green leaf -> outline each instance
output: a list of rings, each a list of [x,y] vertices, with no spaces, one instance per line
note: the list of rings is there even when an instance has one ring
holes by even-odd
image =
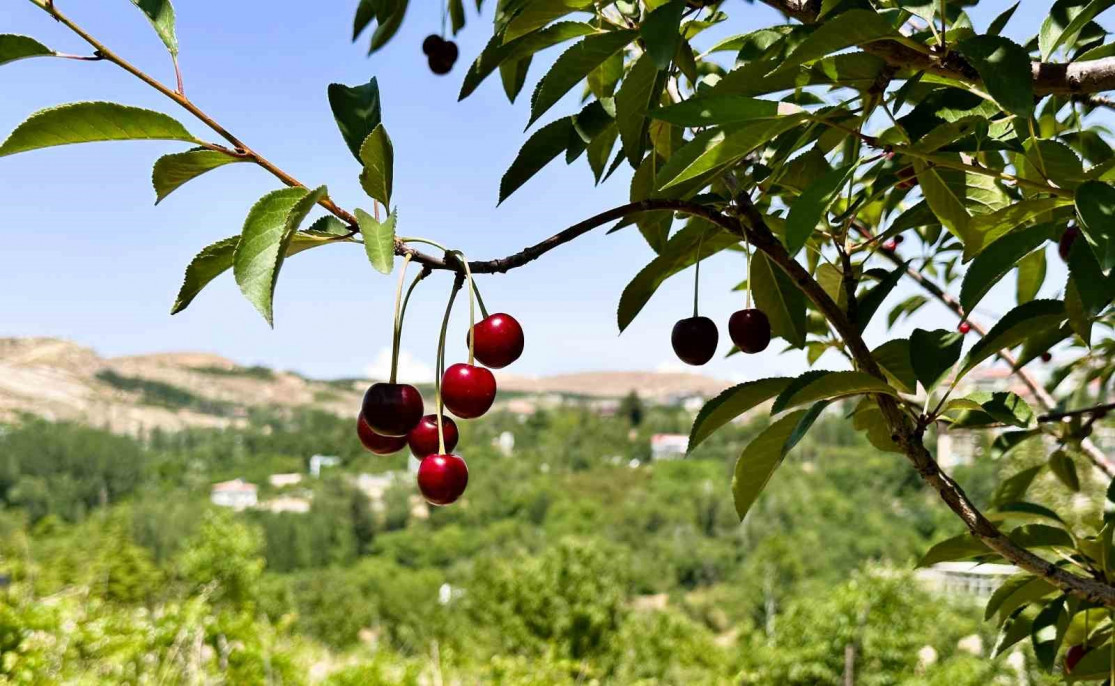
[[[972,346],[962,366],[957,378],[962,377],[983,361],[1002,350],[1011,348],[1048,329],[1058,327],[1066,318],[1065,302],[1057,300],[1035,300],[1016,307],[1001,318],[984,337]]]
[[[1027,427],[1033,419],[1033,411],[1023,399],[1014,393],[1005,392],[976,392],[965,397],[951,400],[945,405],[945,411],[975,412],[986,416],[983,422],[968,422],[963,415],[957,421],[956,426],[981,426],[992,421],[1023,428]]]
[[[795,437],[800,437],[817,416],[813,411],[800,410],[783,417],[769,426],[745,447],[736,463],[732,483],[732,491],[737,513],[742,520],[756,500],[785,456],[796,442]]]
[[[1018,608],[1039,599],[1055,590],[1051,585],[1042,578],[1023,572],[1008,578],[992,595],[985,607],[985,620],[989,620],[998,613],[1001,624]]]
[[[644,54],[637,59],[622,82],[615,98],[616,110],[616,121],[623,149],[630,164],[634,167],[638,166],[645,152],[648,126],[647,114],[651,104],[656,104],[665,84],[665,75],[660,72],[649,55]]]
[[[36,40],[26,36],[11,34],[0,34],[0,65],[26,58],[42,56],[54,56],[54,52]]]
[[[761,404],[781,393],[790,382],[790,378],[776,377],[742,383],[727,389],[706,403],[698,413],[694,421],[690,434],[687,452],[691,452],[709,436],[726,424]]]
[[[359,153],[359,158],[364,167],[360,177],[361,186],[368,195],[381,203],[386,207],[390,206],[393,176],[393,146],[384,126],[380,124],[375,127],[362,144]]]
[[[751,259],[750,284],[756,307],[764,312],[770,321],[773,334],[781,337],[793,346],[799,348],[805,345],[807,320],[805,296],[790,279],[762,253],[756,252]]]
[[[1033,78],[1029,56],[1025,49],[1006,38],[999,36],[983,35],[966,39],[959,44],[958,49],[980,75],[988,92],[1005,110],[1022,117],[1032,116],[1034,108]]]
[[[126,140],[174,140],[199,143],[177,120],[159,112],[107,102],[78,102],[54,107],[38,111],[18,126],[0,146],[0,157],[32,150],[75,143]]]
[[[970,533],[965,533],[944,540],[931,547],[918,562],[917,566],[922,569],[942,562],[949,562],[969,559],[986,555],[992,551],[980,540]]]
[[[509,102],[514,103],[524,85],[527,74],[532,61],[532,57],[526,57],[514,62],[505,62],[499,66],[501,82],[505,93],[508,98]]]
[[[1082,230],[1093,245],[1097,246],[1098,253],[1105,257],[1113,252],[1112,247],[1115,243],[1115,187],[1099,181],[1087,181],[1075,189],[1075,206]],[[1103,259],[1105,266],[1111,267],[1110,260]]]
[[[869,398],[863,398],[853,412],[852,421],[854,430],[864,433],[869,443],[878,450],[902,454],[903,450],[894,441],[888,424],[877,403]]]
[[[1043,464],[1023,470],[1002,481],[996,489],[992,497],[992,506],[1000,506],[1005,504],[1022,500],[1035,479],[1043,468]],[[1029,432],[1013,432],[1020,438],[1019,443],[1033,435]]]
[[[378,25],[370,42],[369,55],[386,45],[397,32],[405,16],[408,5],[408,0],[380,0],[380,8],[377,12]]]
[[[588,36],[570,48],[557,59],[547,74],[539,82],[532,96],[530,121],[527,125],[532,124],[575,85],[587,77],[589,73],[614,54],[621,50],[637,37],[637,32],[628,30],[619,30]]]
[[[1068,263],[1070,277],[1088,315],[1097,315],[1112,299],[1112,291],[1110,283],[1103,271],[1091,247],[1086,240],[1074,240],[1070,249]]]
[[[725,126],[741,124],[758,119],[770,119],[781,116],[800,113],[803,109],[793,104],[758,99],[739,95],[717,95],[713,94],[694,97],[673,105],[656,109],[649,113],[652,118],[687,127]]]
[[[592,34],[597,31],[588,24],[577,22],[560,22],[546,28],[509,41],[504,41],[501,36],[494,36],[470,67],[464,78],[458,100],[463,100],[473,92],[485,78],[502,65],[523,62],[537,52],[574,38]]]
[[[311,191],[301,186],[274,191],[261,198],[250,210],[234,253],[233,264],[234,275],[243,294],[264,317],[268,324],[273,326],[273,296],[279,273],[288,247],[298,226],[317,202],[326,195],[324,187]]]
[[[172,192],[187,182],[211,170],[228,164],[246,161],[242,158],[235,157],[222,152],[204,149],[197,149],[184,152],[165,155],[157,160],[153,168],[152,181],[156,194],[156,205]]]
[[[1015,2],[1015,4],[1002,12],[990,23],[986,33],[989,35],[999,35],[1012,17],[1018,8],[1020,2]]]
[[[1043,61],[1048,61],[1060,45],[1073,46],[1083,29],[1099,14],[1115,4],[1112,0],[1060,0],[1054,3],[1048,15],[1043,22],[1038,37],[1039,47]]]
[[[465,26],[466,20],[464,6],[462,0],[448,0],[448,11],[450,16],[451,28],[453,35],[456,36],[461,29]]]
[[[205,286],[220,274],[232,267],[233,263],[233,256],[240,237],[233,236],[209,245],[196,255],[187,267],[183,283],[170,313],[175,314],[185,309]]]
[[[990,213],[975,217],[969,224],[968,238],[964,246],[964,258],[971,259],[1008,236],[1013,237],[1017,228],[1038,218],[1047,215],[1057,208],[1068,204],[1069,200],[1061,198],[1040,198],[1020,201]]]
[[[927,204],[944,227],[965,245],[973,240],[973,233],[970,228],[971,216],[957,192],[945,182],[938,168],[927,164],[920,159],[915,161],[914,166],[919,184]]]
[[[911,362],[918,379],[927,392],[933,389],[955,364],[960,357],[963,345],[963,335],[941,329],[930,331],[916,329],[910,336],[910,348]]]
[[[384,274],[389,274],[393,271],[397,212],[392,212],[384,222],[380,223],[373,216],[358,208],[355,213],[360,231],[364,238],[365,251],[372,266],[378,271]]]
[[[1043,247],[1018,260],[1018,266],[1016,290],[1016,302],[1020,304],[1034,300],[1045,280],[1046,270],[1046,255]]]
[[[798,66],[850,47],[863,45],[874,41],[901,37],[888,18],[869,10],[853,9],[825,21],[804,40],[781,62],[777,66],[781,69]]]
[[[903,263],[881,278],[877,284],[859,297],[855,323],[861,332],[865,331],[873,316],[888,296],[907,272],[907,264]]]
[[[158,35],[172,56],[176,57],[179,51],[175,27],[175,13],[170,0],[132,0],[133,4],[145,14]]]
[[[1026,524],[1011,531],[1008,537],[1016,544],[1027,549],[1040,548],[1056,548],[1075,549],[1075,541],[1071,534],[1061,527],[1044,524]]]
[[[500,204],[505,200],[535,174],[566,150],[571,136],[575,134],[571,117],[564,117],[539,129],[524,143],[517,156],[501,179],[499,198]]]
[[[1080,491],[1080,482],[1075,463],[1069,455],[1063,450],[1057,450],[1050,456],[1049,465],[1051,471],[1067,488],[1075,493]]]
[[[872,351],[872,355],[891,383],[897,386],[900,391],[911,394],[916,393],[917,377],[912,364],[910,340],[903,338],[889,340]]]
[[[518,39],[544,27],[552,21],[574,12],[589,8],[592,4],[590,0],[531,0],[525,4],[519,12],[508,24],[502,36],[503,42],[507,43]]]
[[[1078,291],[1076,281],[1070,277],[1066,285],[1064,302],[1068,320],[1072,330],[1086,346],[1091,347],[1091,332],[1093,320]]]
[[[818,226],[828,209],[859,164],[852,163],[828,172],[808,187],[791,205],[785,227],[785,239],[787,250],[791,255],[796,254],[806,243]]]
[[[803,115],[791,115],[772,119],[755,121],[741,128],[735,127],[708,130],[697,135],[678,150],[660,170],[657,179],[658,189],[664,190],[709,172],[733,165],[755,149],[771,141],[774,137],[799,125],[803,120]]]
[[[375,128],[381,124],[381,99],[377,80],[373,77],[368,83],[352,87],[335,83],[329,85],[327,93],[330,106],[339,129],[353,156],[359,161],[361,146]]]
[[[682,16],[686,8],[686,0],[671,0],[648,13],[639,31],[646,50],[659,70],[667,70],[676,54],[681,37],[679,30]]]
[[[983,251],[973,260],[964,276],[960,294],[960,301],[965,311],[971,312],[984,296],[1029,253],[1054,236],[1056,228],[1049,224],[1040,224],[1011,233],[1010,240],[996,241]]]
[[[897,391],[885,382],[865,372],[855,371],[835,371],[815,370],[806,373],[793,380],[775,400],[771,408],[771,413],[776,414],[788,409],[820,401],[855,395],[874,393],[896,396]]]
[[[669,277],[695,264],[699,245],[702,260],[739,242],[739,238],[703,220],[697,220],[691,222],[672,237],[663,248],[661,253],[639,272],[625,288],[621,296],[617,312],[617,319],[620,332],[624,331],[642,309],[660,285]]]

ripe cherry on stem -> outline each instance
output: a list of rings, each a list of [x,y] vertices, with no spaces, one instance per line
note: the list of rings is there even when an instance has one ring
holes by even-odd
[[[693,316],[676,322],[671,333],[671,344],[676,355],[685,363],[696,366],[705,365],[715,353],[718,342],[718,331],[714,322],[708,317],[700,316],[698,311],[699,295],[699,281],[702,235],[699,239],[695,269]]]
[[[475,337],[468,335],[469,347],[469,358],[467,364],[454,364],[444,371],[441,377],[441,398],[447,408],[460,418],[476,418],[486,413],[494,401],[497,390],[495,379],[490,370],[475,365]],[[454,254],[464,266],[465,276],[469,283],[470,301],[470,331],[475,327],[475,290],[469,265],[458,250],[450,254]],[[440,354],[444,355],[444,343]],[[444,339],[444,326],[442,335]]]
[[[372,453],[379,455],[387,455],[397,452],[407,445],[407,437],[384,436],[373,431],[368,425],[361,413],[357,419],[357,434],[363,446]]]
[[[443,453],[425,456],[420,464],[417,479],[420,490],[427,501],[432,504],[442,506],[455,502],[465,491],[468,481],[468,469],[463,459],[456,455]]]
[[[439,422],[437,414],[425,415],[419,423],[408,435],[406,441],[413,455],[420,459],[432,454],[436,454],[440,452],[451,452],[457,445],[459,438],[459,432],[455,422],[449,417],[442,417],[445,446],[444,450],[440,449],[441,440],[438,426]]]
[[[748,280],[746,294],[746,308],[732,314],[728,323],[729,336],[735,345],[743,352],[753,354],[760,352],[768,346],[771,338],[771,328],[768,317],[759,309],[751,307],[751,288],[752,276],[750,271],[751,257],[749,246],[745,243],[747,254]]]

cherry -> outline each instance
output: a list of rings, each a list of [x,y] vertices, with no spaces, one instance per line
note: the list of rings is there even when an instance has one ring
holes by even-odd
[[[488,411],[493,404],[497,391],[495,378],[491,371],[483,367],[461,363],[449,366],[443,375],[441,385],[442,398],[446,407],[458,417],[468,419],[480,417]]]
[[[449,73],[456,61],[459,55],[458,48],[454,42],[442,40],[428,55],[428,63],[431,70],[434,74],[443,75]]]
[[[435,53],[441,46],[444,42],[444,39],[440,36],[436,34],[431,34],[425,38],[422,44],[422,50],[425,55],[429,56]]]
[[[408,434],[406,441],[409,445],[413,455],[420,459],[439,452],[438,420],[436,415],[431,414],[423,417],[416,427]],[[442,419],[445,444],[445,449],[451,452],[456,446],[459,439],[459,432],[454,420],[444,415]]]
[[[1040,357],[1041,361],[1044,363],[1049,363],[1052,359],[1051,353],[1047,352],[1043,352]]]
[[[716,325],[710,318],[703,316],[695,316],[677,321],[672,329],[671,340],[672,346],[679,359],[690,365],[698,366],[706,364],[715,353],[718,343],[718,331]]]
[[[883,243],[882,248],[885,251],[893,253],[897,248],[898,243],[896,239],[893,238],[888,240]]]
[[[489,316],[474,325],[471,331],[474,341],[474,358],[487,367],[497,369],[505,367],[516,361],[522,354],[524,347],[524,334],[521,326],[512,316],[504,313],[498,313]],[[469,334],[466,332],[466,347],[468,343]]]
[[[1069,226],[1063,233],[1060,238],[1058,245],[1058,252],[1062,260],[1066,262],[1069,260],[1072,246],[1080,234],[1080,230],[1075,226]]]
[[[899,235],[895,235],[891,240],[897,245],[901,244],[904,240],[904,238],[900,233]]]
[[[1077,644],[1070,647],[1066,653],[1064,664],[1065,673],[1071,673],[1076,666],[1080,661],[1088,652],[1088,648],[1081,644]]]
[[[424,457],[419,467],[417,479],[419,488],[424,498],[430,503],[436,505],[448,505],[457,500],[465,491],[468,481],[468,470],[465,461],[458,456],[450,454],[433,454]]]
[[[388,455],[397,452],[407,445],[407,437],[393,437],[380,435],[372,430],[361,415],[357,420],[357,430],[358,438],[366,449],[377,455]]]
[[[915,170],[911,167],[907,167],[897,171],[897,176],[901,181],[895,185],[897,189],[906,189],[914,187],[918,183]]]
[[[366,392],[363,399],[361,415],[371,430],[382,436],[393,437],[404,437],[418,424],[424,412],[424,406],[422,396],[414,386],[407,384],[375,383]]]
[[[751,354],[760,352],[768,346],[771,336],[771,330],[769,319],[761,310],[753,308],[737,311],[731,315],[728,326],[730,338],[741,351]]]
[[[958,325],[957,329],[960,333],[964,335],[968,334],[971,330],[971,326],[968,322],[964,321]]]

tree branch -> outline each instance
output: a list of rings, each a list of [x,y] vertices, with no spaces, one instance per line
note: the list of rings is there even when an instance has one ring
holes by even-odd
[[[1038,417],[1038,422],[1051,422],[1082,415],[1092,415],[1098,417],[1102,417],[1115,408],[1115,403],[1107,403],[1099,405],[1068,411],[1051,412]]]

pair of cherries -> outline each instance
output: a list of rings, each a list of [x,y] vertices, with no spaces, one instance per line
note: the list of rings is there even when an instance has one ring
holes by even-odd
[[[680,320],[673,327],[671,341],[675,354],[685,363],[696,366],[704,365],[714,356],[719,338],[718,330],[712,319],[702,316],[695,316]],[[771,338],[771,328],[769,320],[763,312],[755,307],[734,312],[729,319],[728,328],[731,341],[743,352],[753,354],[760,352],[768,346]]]
[[[460,438],[457,426],[449,417],[441,416],[447,454],[439,454],[438,419],[437,414],[425,415],[422,396],[412,384],[375,383],[366,391],[358,421],[358,435],[363,445],[373,453],[384,455],[393,453],[408,445],[415,456],[422,459],[418,474],[418,486],[428,502],[437,505],[447,505],[458,499],[467,486],[468,470],[463,459],[451,453]],[[447,368],[441,379],[441,399],[447,409],[459,418],[470,419],[482,416],[493,404],[497,391],[494,376],[488,368],[459,363]],[[502,368],[517,360],[524,348],[524,333],[518,322],[509,315],[500,313],[486,317],[471,329],[474,359],[490,368]]]

